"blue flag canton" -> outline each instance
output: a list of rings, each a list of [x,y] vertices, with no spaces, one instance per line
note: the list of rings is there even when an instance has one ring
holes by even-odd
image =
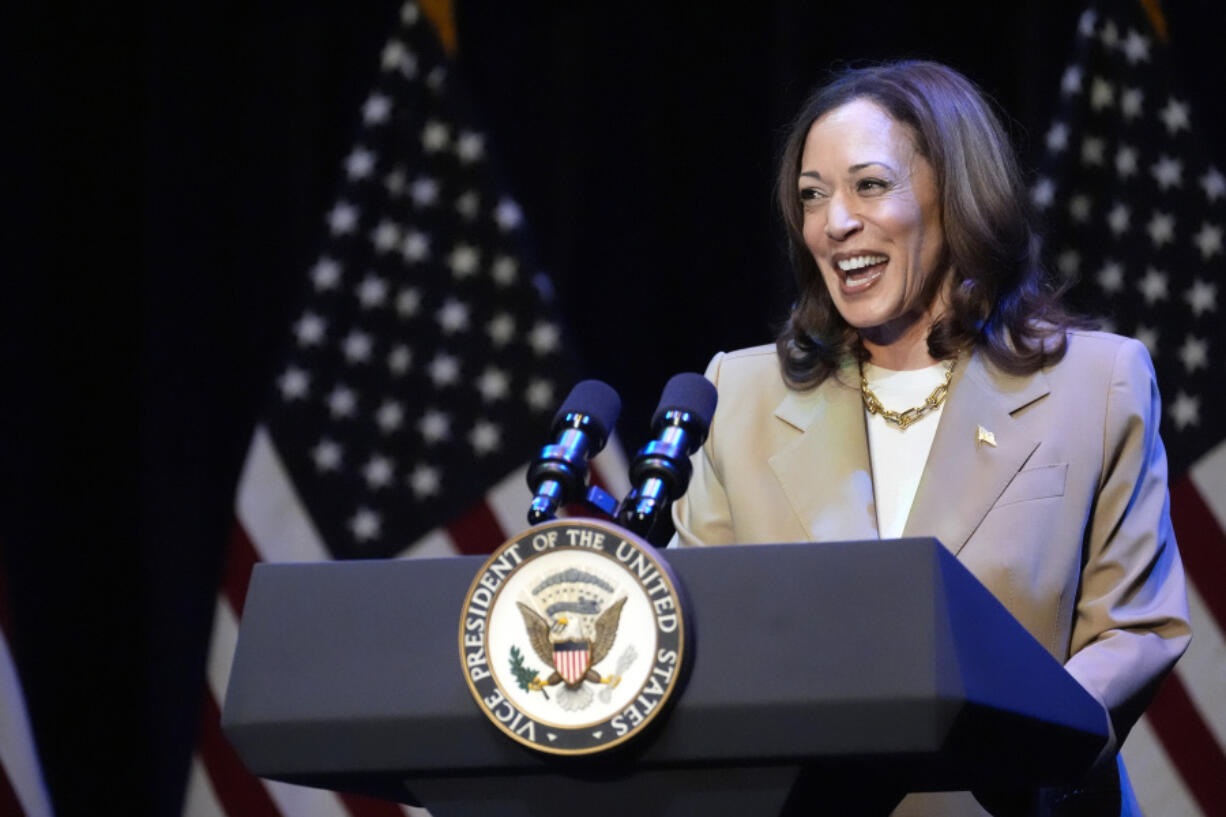
[[[1222,231],[1226,225],[1226,179],[1196,132],[1190,101],[1178,92],[1165,50],[1134,3],[1132,17],[1085,12],[1079,24],[1077,57],[1062,76],[1060,111],[1043,138],[1043,170],[1032,191],[1034,204],[1045,213],[1049,238],[1046,248],[1050,263],[1079,281],[1069,296],[1077,308],[1102,318],[1107,329],[1138,338],[1148,347],[1158,373],[1164,404],[1162,429],[1174,474],[1179,474],[1223,435],[1207,414],[1223,398],[1223,336],[1218,308],[1219,286],[1225,272]]]
[[[548,431],[548,420],[570,369],[543,277],[533,272],[525,252],[522,215],[515,201],[499,192],[485,135],[472,124],[432,29],[413,3],[406,3],[395,32],[382,50],[376,86],[364,102],[356,142],[345,158],[340,193],[326,216],[326,237],[320,258],[310,271],[306,297],[291,329],[289,357],[278,376],[266,425],[306,509],[335,556],[342,557],[390,557],[478,502],[486,490],[526,461]]]

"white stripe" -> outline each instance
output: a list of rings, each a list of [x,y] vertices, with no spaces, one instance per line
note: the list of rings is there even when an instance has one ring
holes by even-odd
[[[24,697],[19,679],[5,637],[0,633],[0,761],[24,810],[26,817],[51,817],[51,809],[34,746],[33,736],[26,711]]]
[[[485,500],[501,528],[504,539],[517,535],[527,527],[527,511],[533,498],[527,483],[527,464],[517,469],[494,485],[487,493]]]
[[[209,687],[215,699],[220,706],[224,700],[238,636],[238,621],[226,597],[222,594],[216,606],[213,621],[209,651],[206,669]]]
[[[215,790],[209,777],[197,754],[193,754],[184,801],[183,817],[226,817],[225,812],[217,798]]]
[[[457,556],[460,552],[454,542],[444,528],[435,528],[419,539],[399,554],[396,558],[447,558]]]
[[[1202,813],[1182,781],[1149,724],[1147,717],[1142,717],[1133,728],[1123,746],[1122,753],[1135,794],[1145,817],[1203,817]]]
[[[263,560],[277,562],[323,561],[331,557],[303,504],[300,500],[265,428],[260,425],[255,431],[239,483],[236,511],[238,518]]]
[[[1213,615],[1206,607],[1190,578],[1187,586],[1190,620],[1193,637],[1188,650],[1176,665],[1176,671],[1205,724],[1220,746],[1226,751],[1226,642]]]
[[[327,790],[301,786],[274,781],[263,780],[264,786],[280,811],[288,817],[350,817],[349,813],[340,799],[335,793]]]
[[[1226,441],[1219,444],[1194,464],[1189,470],[1189,474],[1201,497],[1216,518],[1219,527],[1226,532]]]
[[[622,446],[616,434],[612,433],[605,448],[592,460],[592,468],[598,472],[607,489],[620,502],[630,490],[630,485],[628,473],[628,463]]]

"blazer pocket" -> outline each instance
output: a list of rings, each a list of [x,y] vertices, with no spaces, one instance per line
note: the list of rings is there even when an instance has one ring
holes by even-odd
[[[1064,495],[1068,464],[1062,463],[1024,469],[1016,474],[994,506],[997,508],[1016,503]]]

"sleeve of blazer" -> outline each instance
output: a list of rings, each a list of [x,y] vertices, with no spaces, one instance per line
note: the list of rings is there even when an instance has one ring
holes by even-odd
[[[1085,558],[1071,636],[1068,671],[1106,707],[1110,717],[1111,739],[1102,756],[1111,757],[1145,707],[1162,678],[1186,648],[1190,638],[1184,574],[1170,521],[1166,456],[1158,431],[1161,412],[1155,377],[1147,350],[1139,342],[1128,340],[1117,349],[1106,407],[1100,484],[1086,529]]]
[[[669,546],[697,546],[709,544],[728,544],[734,541],[729,505],[724,488],[712,463],[716,461],[715,443],[719,414],[717,406],[705,444],[692,457],[693,474],[687,492],[671,507],[676,533]],[[718,388],[724,352],[714,355],[707,368],[704,376]]]

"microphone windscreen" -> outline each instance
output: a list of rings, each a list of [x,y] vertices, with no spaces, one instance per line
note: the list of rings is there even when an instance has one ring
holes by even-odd
[[[564,422],[567,415],[573,413],[583,414],[589,416],[601,437],[606,438],[613,429],[621,409],[621,399],[614,389],[602,381],[592,379],[579,382],[574,386],[554,417],[553,427],[557,428],[559,424]]]
[[[701,425],[704,435],[712,420],[717,401],[717,391],[714,385],[699,373],[680,373],[672,377],[666,384],[652,420],[652,428],[662,421],[668,412],[678,410],[690,413]]]

